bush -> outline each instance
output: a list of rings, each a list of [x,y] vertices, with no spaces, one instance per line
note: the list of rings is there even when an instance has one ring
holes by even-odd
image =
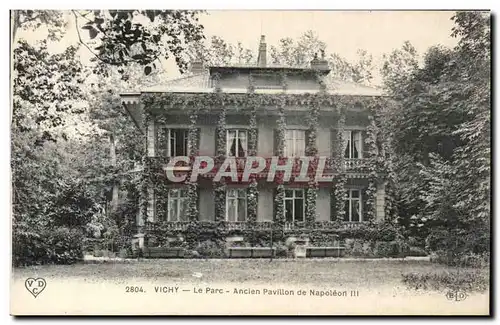
[[[93,256],[96,257],[103,257],[104,255],[104,251],[100,249],[98,249],[94,251]]]
[[[276,257],[288,257],[290,253],[289,247],[283,243],[281,242],[279,242],[272,246],[276,249],[275,252]]]
[[[401,244],[397,241],[390,241],[388,242],[376,242],[374,252],[377,257],[401,257],[403,252],[403,249]]]
[[[399,229],[394,225],[390,223],[381,223],[376,225],[374,229],[375,233],[373,235],[372,239],[378,241],[392,242],[401,239],[401,235]]]
[[[490,260],[490,255],[487,253],[481,254],[477,254],[472,253],[461,256],[459,260],[459,265],[469,267],[479,268],[483,268],[489,266]]]
[[[184,258],[199,258],[200,256],[200,255],[197,251],[193,250],[189,250],[189,249],[185,251]]]
[[[345,255],[348,256],[361,256],[362,254],[361,250],[362,244],[362,240],[356,239],[346,239],[345,242]]]
[[[49,254],[49,261],[56,264],[73,264],[79,261],[83,260],[83,256],[82,243],[84,239],[83,233],[77,230],[61,227],[51,231],[47,231],[46,235]]]
[[[104,249],[100,250],[95,250],[93,255],[94,257],[98,257],[115,258],[116,257],[116,253],[112,251]]]
[[[489,232],[482,233],[476,229],[469,230],[459,229],[452,229],[441,228],[432,230],[426,239],[426,249],[432,253],[432,260],[433,262],[456,266],[466,266],[483,265],[489,263]],[[479,229],[484,230],[484,228]]]
[[[489,285],[489,276],[483,272],[476,270],[471,271],[469,270],[462,270],[451,272],[447,271],[427,273],[410,273],[402,274],[404,284],[409,288],[417,290],[421,289],[426,290],[457,290],[470,292],[473,291],[484,291],[488,289]]]
[[[389,241],[400,240],[402,237],[400,230],[397,226],[392,224],[390,222],[365,224],[355,228],[348,228],[339,230],[333,232],[330,236],[335,234],[341,239],[362,239],[366,241]]]
[[[210,258],[214,258],[223,257],[225,256],[223,248],[215,242],[214,242],[210,240],[206,240],[198,244],[196,250],[201,257]]]
[[[423,248],[414,246],[410,246],[405,252],[406,256],[410,256],[421,257],[426,256],[428,255],[426,251]]]
[[[360,239],[346,239],[344,243],[345,250],[345,254],[346,256],[357,257],[367,257],[367,258],[376,256],[374,255],[373,244],[369,241],[368,241]]]
[[[442,250],[443,252],[448,246],[449,238],[449,234],[446,230],[442,229],[433,229],[427,237],[425,242],[425,246],[428,251],[434,252]]]
[[[481,268],[489,265],[490,259],[489,253],[479,254],[470,253],[466,254],[449,254],[449,252],[444,250],[438,250],[440,251],[433,252],[430,257],[430,261],[434,263],[444,264],[452,266],[471,267]]]
[[[14,253],[13,262],[15,266],[39,265],[44,264],[73,264],[79,261],[83,260],[83,245],[84,237],[82,232],[77,230],[64,227],[60,227],[53,229],[40,229],[36,231],[32,230],[28,227],[19,225],[14,227],[13,232],[13,251]]]
[[[425,246],[425,238],[421,239],[423,238],[411,237],[411,236],[406,239],[406,243],[411,247],[415,247],[424,248]]]
[[[106,248],[107,246],[106,240],[101,238],[85,238],[83,242],[83,250],[86,252],[94,252],[94,251]]]
[[[127,258],[131,257],[131,255],[129,251],[130,250],[126,248],[122,248],[118,253],[118,257],[121,258]]]

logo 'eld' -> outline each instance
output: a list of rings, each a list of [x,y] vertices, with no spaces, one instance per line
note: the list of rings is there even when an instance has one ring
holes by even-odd
[[[46,285],[46,281],[42,278],[38,278],[36,279],[32,278],[28,278],[25,282],[25,286],[26,288],[35,298],[45,289]]]

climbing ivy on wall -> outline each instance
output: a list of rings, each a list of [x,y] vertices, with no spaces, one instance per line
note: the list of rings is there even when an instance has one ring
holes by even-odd
[[[216,159],[221,163],[226,155],[226,107],[238,107],[249,117],[248,146],[249,155],[257,155],[257,109],[275,109],[277,113],[277,141],[276,156],[284,157],[286,121],[285,107],[290,106],[308,107],[307,122],[306,155],[315,156],[319,153],[316,144],[320,111],[330,111],[335,118],[334,137],[335,147],[332,157],[333,169],[338,172],[332,185],[331,197],[332,211],[331,220],[336,222],[344,219],[344,207],[345,187],[347,180],[344,168],[343,133],[345,126],[347,109],[356,105],[364,107],[374,116],[370,121],[365,142],[369,158],[376,159],[377,163],[369,168],[366,209],[366,219],[373,219],[375,212],[375,199],[378,176],[382,173],[388,176],[386,192],[391,194],[391,163],[388,158],[391,148],[388,142],[389,137],[382,131],[384,120],[380,109],[389,101],[375,97],[340,96],[327,94],[323,90],[316,94],[255,94],[252,81],[246,94],[232,94],[222,92],[217,77],[214,78],[215,89],[214,93],[184,94],[178,93],[142,94],[141,99],[144,109],[144,128],[153,119],[159,123],[165,123],[167,116],[173,112],[185,111],[189,113],[190,124],[189,133],[189,155],[194,156],[199,152],[199,137],[197,125],[198,114],[205,112],[217,111],[216,148]],[[158,186],[163,178],[156,176],[162,172],[160,166],[164,161],[151,157],[145,159],[143,180],[141,184],[142,202],[141,214],[146,218],[147,212],[148,186],[154,186],[157,197],[167,197],[157,192],[169,190],[164,186]],[[225,218],[226,182],[222,180],[213,184],[215,204],[215,221],[223,222]],[[306,224],[313,225],[316,219],[316,204],[318,184],[311,180],[306,187]],[[257,219],[258,184],[256,178],[250,178],[248,189],[247,206],[247,222],[254,223]],[[282,178],[278,177],[276,183],[274,220],[278,228],[285,224],[283,200],[285,190]],[[198,182],[188,182],[189,205],[188,210],[189,220],[199,220],[199,212],[197,207],[198,195]],[[394,207],[389,197],[386,201],[386,213],[394,213]],[[382,148],[377,145],[382,137]],[[312,164],[318,164],[316,159]]]
[[[313,157],[310,163],[310,167],[312,170],[316,170],[318,163],[318,158],[317,135],[319,124],[319,120],[318,122],[320,108],[317,100],[312,100],[310,106],[309,114],[307,116],[307,122],[308,126],[305,151],[306,156]],[[316,207],[318,187],[318,183],[315,179],[315,174],[311,174],[309,177],[308,185],[305,192],[306,200],[305,222],[310,228],[316,220]],[[322,96],[320,93],[316,97]]]
[[[370,111],[370,115],[373,119],[375,127],[379,130],[374,138],[378,148],[378,151],[376,167],[376,172],[383,175],[386,187],[385,204],[384,208],[385,212],[385,219],[392,223],[396,218],[398,214],[397,207],[395,203],[396,195],[395,191],[397,179],[393,164],[394,151],[391,140],[394,136],[387,131],[392,129],[388,126],[389,120],[386,116],[386,112],[392,109],[393,102],[375,99],[369,107]]]
[[[337,177],[334,178],[332,185],[331,206],[332,204],[331,215],[331,220],[339,222],[344,220],[345,213],[344,208],[345,191],[346,177],[344,169],[344,152],[343,147],[344,139],[345,117],[345,113],[340,113],[337,117],[336,126],[332,131],[334,135],[335,150],[333,152],[333,158],[334,170],[337,171]]]
[[[285,101],[283,95],[280,95],[279,99],[280,99],[277,103],[278,116],[277,123],[277,130],[278,136],[277,143],[276,154],[280,159],[284,157],[285,151],[286,120],[285,115]],[[277,177],[277,186],[275,192],[274,204],[275,208],[275,213],[274,218],[275,224],[277,228],[281,228],[285,223],[285,209],[284,204],[285,190],[282,177]]]
[[[257,152],[257,130],[257,107],[254,103],[255,101],[255,97],[252,93],[254,88],[249,88],[249,101],[248,103],[250,111],[248,137],[248,156],[256,156]],[[250,175],[249,186],[247,192],[247,222],[249,223],[249,227],[252,229],[257,221],[258,197],[258,184],[255,175]]]
[[[198,201],[198,184],[197,180],[191,181],[191,170],[186,175],[187,179],[186,183],[187,187],[187,198],[188,204],[186,212],[189,220],[194,221],[199,220]],[[199,150],[199,143],[198,139],[199,137],[197,124],[198,120],[199,105],[195,105],[191,110],[189,117],[190,125],[189,123],[188,138],[188,153],[192,160],[198,154]]]
[[[218,117],[216,129],[217,134],[216,137],[216,154],[215,163],[219,165],[223,162],[226,156],[226,134],[227,130],[226,123],[226,104],[223,97],[221,95],[218,102],[220,111]],[[226,212],[226,186],[225,181],[222,177],[220,181],[214,181],[213,186],[213,191],[215,202],[215,222],[222,222],[225,220]]]
[[[369,172],[368,181],[368,186],[365,190],[366,203],[364,201],[364,207],[363,216],[365,221],[369,221],[374,220],[376,214],[375,210],[377,183],[377,164],[369,164],[368,167]],[[364,141],[365,151],[368,156],[364,158],[377,159],[378,154],[378,150],[376,145],[376,141],[378,133],[378,128],[372,116],[369,116],[370,123],[367,127],[366,134]]]

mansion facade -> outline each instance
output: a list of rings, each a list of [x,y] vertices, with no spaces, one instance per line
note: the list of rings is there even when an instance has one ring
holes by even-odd
[[[383,150],[373,112],[386,101],[380,90],[358,84],[333,79],[325,86],[330,70],[324,57],[315,57],[309,67],[278,67],[266,65],[266,43],[262,36],[256,66],[220,66],[204,67],[201,62],[193,62],[190,74],[139,92],[122,94],[122,102],[137,127],[143,132],[147,149],[145,162],[141,201],[137,221],[139,232],[146,232],[161,224],[167,228],[180,230],[193,220],[206,223],[223,222],[228,229],[263,229],[272,225],[285,229],[324,227],[330,225],[337,227],[355,227],[366,222],[376,222],[384,220],[386,212],[386,186],[385,173],[378,162]],[[249,181],[219,180],[214,182],[214,173],[208,172],[191,181],[189,166],[178,165],[173,167],[175,173],[188,176],[183,183],[170,182],[165,176],[169,160],[179,156],[195,157],[202,156],[213,157],[216,165],[228,157],[234,157],[240,167],[252,156],[262,157],[268,168],[272,157],[293,161],[292,179],[285,182],[278,177],[269,183],[265,173],[253,175]],[[309,172],[310,181],[300,183],[293,180],[298,174],[299,157],[326,158],[325,173],[331,176],[332,182],[316,182]]]

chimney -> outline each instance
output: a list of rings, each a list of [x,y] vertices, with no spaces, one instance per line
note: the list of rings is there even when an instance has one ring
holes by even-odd
[[[204,72],[204,65],[202,61],[203,60],[197,59],[191,63],[190,72],[193,74],[200,74]]]
[[[321,50],[321,59],[319,59],[317,54],[316,52],[313,59],[310,63],[311,69],[318,70],[329,70],[328,62],[325,58],[325,55],[324,50]]]
[[[267,63],[267,46],[265,42],[265,35],[261,35],[261,40],[260,40],[258,57],[257,62],[258,60],[258,66],[261,67],[266,67]]]

